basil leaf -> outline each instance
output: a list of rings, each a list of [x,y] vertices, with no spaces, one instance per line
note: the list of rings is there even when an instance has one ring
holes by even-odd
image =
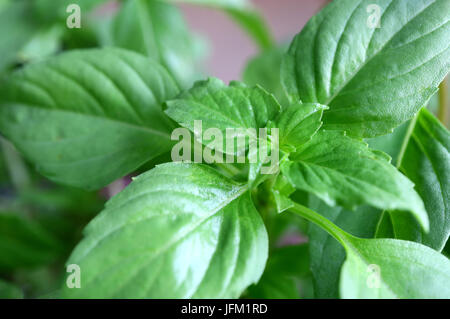
[[[308,104],[294,104],[284,111],[271,126],[279,129],[280,140],[279,143],[281,148],[288,151],[291,146],[295,150],[296,147],[300,146],[309,141],[322,125],[322,121],[321,120],[323,112],[328,107],[315,103]]]
[[[355,237],[339,228],[329,220],[308,208],[299,204],[295,203],[291,211],[316,224],[325,230],[337,240],[346,250],[347,258],[341,270],[340,287],[341,298],[450,298],[450,260],[444,256],[426,246],[417,243],[392,239],[364,239]]]
[[[144,0],[130,0],[123,3],[121,9],[108,26],[107,25],[106,36],[101,37],[102,44],[106,46],[113,46],[131,50],[141,53],[154,59],[164,65],[174,76],[183,87],[190,86],[193,80],[197,78],[197,66],[200,55],[199,55],[197,39],[190,33],[180,12],[176,7],[162,1]]]
[[[416,120],[411,124],[409,133],[405,137],[405,150],[398,162],[399,168],[415,185],[416,190],[423,200],[430,220],[430,232],[426,233],[422,230],[415,220],[404,214],[390,214],[396,238],[409,240],[421,243],[439,251],[442,250],[449,237],[450,231],[450,210],[449,206],[450,198],[450,133],[427,109],[423,108],[418,115]]]
[[[299,285],[300,279],[309,275],[309,265],[308,244],[297,245],[281,247],[274,250],[269,257],[266,268],[260,280],[256,285],[250,286],[247,297],[254,299],[299,299],[301,291]]]
[[[253,129],[264,128],[269,120],[273,119],[279,112],[280,106],[273,96],[258,86],[254,87],[248,87],[243,83],[232,81],[228,87],[221,80],[214,78],[210,78],[205,81],[199,81],[195,83],[194,87],[177,97],[177,99],[166,102],[167,105],[166,114],[183,126],[188,128],[195,133],[195,121],[201,121],[203,131],[216,128],[220,130],[225,138],[231,141],[225,145],[234,145],[235,134],[227,134],[227,129]],[[219,150],[222,151],[226,150],[223,145]],[[257,136],[251,136],[251,138],[257,138]],[[200,139],[197,135],[195,139]],[[257,130],[253,133],[258,134]]]
[[[345,249],[331,236],[319,227],[311,223],[308,231],[309,245],[309,250],[311,261],[311,269],[314,279],[314,292],[316,298],[339,298],[339,278],[342,265],[345,260]],[[363,206],[354,211],[348,211],[340,207],[331,207],[316,198],[312,198],[309,203],[309,207],[318,212],[325,217],[347,232],[359,237],[370,238],[374,236],[377,224],[381,214],[380,210],[371,207]]]
[[[450,259],[423,245],[406,241],[391,239],[362,239],[354,237],[347,237],[347,259],[342,267],[340,283],[341,298],[433,298],[450,298]]]
[[[227,128],[256,128],[265,127],[268,121],[278,114],[280,107],[278,103],[272,95],[264,90],[260,87],[248,87],[244,84],[233,80],[228,87],[220,80],[216,78],[209,78],[208,80],[196,82],[193,88],[182,94],[175,99],[167,102],[167,108],[166,113],[173,119],[183,126],[187,127],[193,131],[194,127],[194,120],[202,120],[204,128],[218,128],[223,131]]]
[[[345,207],[352,208],[358,205],[366,204],[381,209],[394,209],[410,211],[425,229],[428,229],[428,218],[421,199],[413,189],[413,184],[399,172],[387,161],[386,154],[368,149],[366,143],[347,137],[342,132],[321,130],[309,142],[298,148],[296,153],[290,155],[291,161],[281,164],[281,170],[294,187],[312,193],[332,206],[337,204]]]
[[[234,20],[253,38],[260,48],[265,49],[270,48],[273,44],[272,36],[264,20],[257,10],[255,10],[249,1],[245,0],[169,0],[169,1],[195,4],[202,5],[223,10],[226,13]]]
[[[57,240],[38,224],[23,217],[17,213],[7,212],[0,212],[0,271],[11,271],[20,268],[29,268],[47,264],[53,261],[61,254],[62,250],[61,243]]]
[[[161,110],[162,102],[177,95],[179,90],[175,82],[165,69],[158,64],[138,54],[118,49],[96,50],[73,51],[43,62],[30,65],[12,75],[1,89],[0,108],[0,131],[32,162],[36,164],[39,171],[47,177],[58,182],[91,189],[99,188],[122,176],[131,172],[147,161],[171,149],[170,132],[174,126]]]
[[[282,69],[282,79],[286,90],[293,100],[300,100],[305,103],[319,103],[330,106],[330,110],[324,113],[324,128],[346,130],[349,135],[359,137],[371,137],[389,133],[394,128],[412,117],[431,97],[450,68],[450,25],[448,21],[450,17],[450,2],[446,0],[382,0],[375,2],[381,9],[380,29],[369,24],[371,14],[367,12],[368,6],[375,3],[371,0],[344,0],[334,1],[309,21],[303,30],[296,36],[285,58]]]
[[[123,191],[109,201],[104,211],[91,222],[85,230],[85,238],[77,247],[67,263],[80,265],[82,276],[81,289],[64,289],[63,296],[73,298],[83,297],[106,298],[237,298],[247,286],[257,281],[263,272],[267,256],[268,245],[267,234],[261,218],[253,205],[247,186],[233,182],[206,165],[172,163],[161,165],[138,177]]]

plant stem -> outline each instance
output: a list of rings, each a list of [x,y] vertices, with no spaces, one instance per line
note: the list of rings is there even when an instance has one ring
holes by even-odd
[[[31,180],[29,175],[28,170],[22,158],[15,149],[13,145],[6,140],[0,136],[0,144],[8,171],[11,179],[11,181],[17,191],[21,191],[27,188],[31,185]]]
[[[408,126],[407,131],[403,139],[400,151],[395,164],[396,168],[398,168],[401,166],[404,155],[410,139],[413,131],[415,127],[420,111],[419,111],[411,121]]]
[[[438,118],[444,126],[447,126],[448,112],[448,95],[447,78],[445,78],[441,83],[439,87],[439,101]]]
[[[348,245],[348,239],[349,235],[333,223],[321,215],[314,211],[300,204],[293,202],[294,206],[289,209],[291,212],[295,213],[319,226],[326,231],[338,241],[345,247]]]

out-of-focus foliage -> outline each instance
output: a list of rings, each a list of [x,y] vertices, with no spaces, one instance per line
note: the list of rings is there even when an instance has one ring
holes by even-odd
[[[303,297],[309,297],[305,285],[302,285],[302,280],[308,280],[310,277],[308,244],[302,244],[300,245],[290,245],[277,248],[269,255],[269,259],[264,272],[258,284],[249,287],[246,297],[250,298],[265,299],[297,299]]]
[[[99,35],[100,46],[113,46],[136,51],[151,58],[167,67],[183,87],[190,86],[194,80],[199,77],[199,61],[204,56],[202,42],[197,36],[190,32],[180,11],[174,6],[163,1],[147,0],[129,0],[122,3],[119,9],[111,18],[104,21],[104,25],[97,24],[97,31]]]
[[[274,43],[272,36],[264,20],[260,14],[252,5],[250,1],[246,0],[166,0],[173,2],[182,2],[196,4],[218,9],[222,10],[238,23],[254,40],[258,44],[261,49],[268,49],[272,47]]]
[[[267,49],[255,57],[248,61],[242,75],[243,81],[249,85],[260,85],[269,92],[275,95],[283,108],[288,108],[289,102],[281,83],[280,70],[283,56],[286,50],[287,49],[283,46]]]
[[[20,288],[0,279],[0,299],[19,299],[23,298],[23,293]]]

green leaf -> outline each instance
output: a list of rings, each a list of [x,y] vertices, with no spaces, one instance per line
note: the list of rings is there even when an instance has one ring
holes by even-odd
[[[309,262],[308,245],[303,244],[276,248],[269,257],[266,268],[260,280],[256,285],[250,286],[247,297],[254,299],[300,299],[299,280],[309,274]]]
[[[233,182],[206,165],[171,163],[161,165],[138,177],[123,191],[109,201],[104,211],[89,224],[85,231],[85,238],[77,247],[67,263],[80,265],[82,276],[81,289],[64,289],[64,297],[111,298],[237,298],[247,286],[258,281],[263,272],[267,256],[268,245],[267,234],[261,218],[253,205],[247,186]]]
[[[182,94],[175,99],[167,102],[167,108],[166,113],[173,119],[182,125],[194,131],[194,120],[202,120],[204,129],[211,128],[218,128],[223,131],[227,128],[258,128],[265,127],[268,121],[272,119],[278,114],[280,107],[275,98],[259,86],[249,87],[240,82],[232,81],[229,86],[225,85],[222,81],[216,78],[209,78],[208,80],[196,82],[193,88]]]
[[[449,237],[450,231],[450,209],[449,205],[450,199],[450,133],[427,109],[423,108],[418,115],[417,119],[411,124],[410,131],[405,137],[405,149],[398,163],[399,168],[415,185],[416,190],[423,200],[430,220],[430,232],[426,233],[420,227],[415,220],[411,219],[409,215],[390,213],[396,238],[409,240],[421,243],[439,251],[442,250]]]
[[[18,287],[0,279],[0,299],[21,299],[23,298],[23,294],[22,290]]]
[[[370,148],[374,149],[379,150],[388,154],[392,159],[392,163],[397,166],[398,158],[401,149],[404,142],[405,136],[408,130],[409,124],[410,126],[410,121],[407,121],[395,129],[392,133],[374,138],[370,138],[366,140]]]
[[[281,83],[280,72],[282,59],[286,51],[284,45],[266,50],[249,60],[242,74],[242,78],[245,83],[250,86],[259,85],[269,92],[275,95],[283,109],[287,108],[289,105],[289,101]]]
[[[202,131],[215,128],[219,129],[222,133],[226,145],[225,139],[235,140],[234,134],[226,134],[227,129],[253,129],[264,128],[269,120],[273,119],[279,112],[280,106],[274,97],[258,86],[254,87],[248,87],[243,83],[232,81],[228,87],[221,80],[214,78],[209,78],[208,80],[196,82],[193,88],[182,94],[175,99],[167,102],[167,110],[165,111],[173,120],[177,121],[180,125],[188,128],[195,133],[194,121],[202,121]],[[218,150],[226,151],[224,146]],[[195,137],[199,141],[199,135]],[[251,136],[251,138],[257,138],[257,136]],[[201,142],[206,144],[206,140]],[[258,134],[258,131],[253,132]]]
[[[54,26],[40,30],[22,47],[18,54],[18,57],[22,63],[39,60],[56,53],[57,51],[61,49],[61,37],[64,31],[65,26],[63,27],[59,25],[54,25]]]
[[[2,149],[0,147],[0,186],[3,186],[9,182],[9,174],[7,169],[7,165],[5,159]]]
[[[279,140],[280,148],[289,151],[290,147],[294,149],[308,142],[319,129],[322,124],[321,120],[323,112],[328,107],[315,103],[308,104],[294,104],[281,113],[271,126],[279,129],[280,142]]]
[[[273,46],[273,41],[272,36],[263,18],[258,11],[254,9],[250,2],[246,0],[168,0],[175,2],[181,2],[207,6],[209,7],[223,10],[243,28],[255,41],[261,49],[266,49]]]
[[[29,268],[47,264],[55,260],[61,252],[61,247],[60,243],[38,224],[23,217],[16,213],[12,213],[0,212],[0,271],[11,271],[20,268]]]
[[[329,129],[346,130],[349,135],[360,137],[371,137],[388,133],[394,128],[412,117],[431,97],[450,68],[450,22],[450,2],[446,0],[381,0],[375,2],[381,9],[380,28],[370,28],[371,14],[368,6],[374,4],[374,0],[343,0],[334,1],[309,21],[300,34],[296,36],[285,58],[282,69],[282,79],[286,90],[293,100],[300,100],[305,103],[319,103],[330,106],[330,110],[324,113],[324,128]]]
[[[19,50],[32,38],[35,28],[33,20],[28,13],[29,7],[27,1],[16,1],[13,3],[7,4],[0,8],[0,28],[1,32],[0,51],[0,72],[2,72],[13,63],[17,61],[17,55]]]
[[[339,279],[341,267],[345,260],[345,249],[333,237],[316,225],[310,224],[308,233],[309,243],[309,249],[311,261],[311,268],[314,278],[314,287],[315,297],[320,298],[339,298]],[[340,207],[331,207],[316,198],[312,198],[309,203],[309,207],[318,212],[344,230],[358,237],[371,238],[374,236],[377,224],[381,214],[380,210],[366,206],[361,206],[355,211],[348,211]]]
[[[321,130],[311,140],[296,150],[298,151],[290,156],[291,161],[281,164],[281,170],[294,187],[312,193],[332,206],[337,204],[345,207],[352,208],[358,205],[366,204],[381,209],[393,209],[409,211],[415,216],[424,228],[428,230],[428,219],[422,201],[413,188],[413,184],[390,164],[387,160],[387,155],[381,152],[370,150],[364,142],[355,140],[346,136],[342,132]]]
[[[390,239],[362,239],[354,237],[348,237],[347,248],[347,258],[342,268],[340,283],[341,298],[417,298],[421,299],[450,298],[450,259],[423,245],[406,241]],[[373,280],[370,276],[376,276],[378,269],[380,274],[379,287]]]
[[[103,45],[120,47],[138,52],[155,59],[168,68],[183,87],[190,86],[193,80],[197,78],[197,66],[199,58],[198,41],[190,32],[178,8],[162,1],[144,0],[130,0],[123,3],[121,8],[117,15],[113,18],[107,30],[107,36],[102,39]]]
[[[179,90],[175,82],[165,69],[158,64],[136,53],[115,49],[96,50],[72,51],[41,63],[33,64],[13,74],[1,88],[0,109],[0,131],[32,162],[36,164],[39,171],[47,177],[57,182],[93,189],[101,187],[118,178],[131,172],[147,161],[171,149],[170,133],[173,125],[161,110],[162,102],[177,95]]]
[[[292,211],[321,227],[342,244],[346,251],[347,258],[341,270],[340,287],[341,298],[450,298],[450,260],[444,256],[426,246],[417,243],[392,239],[364,239],[355,237],[342,230],[329,220],[308,208],[299,204],[295,203]]]
[[[276,179],[270,190],[273,196],[278,214],[288,209],[293,206],[291,199],[288,197],[295,192],[295,188],[291,185],[284,175],[279,174]]]

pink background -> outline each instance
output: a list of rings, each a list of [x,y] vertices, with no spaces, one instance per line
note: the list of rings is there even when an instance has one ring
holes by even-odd
[[[209,53],[206,63],[207,71],[208,75],[217,77],[227,82],[231,80],[240,79],[242,70],[248,59],[258,52],[258,48],[250,38],[229,18],[225,14],[216,10],[190,5],[184,4],[180,6],[184,14],[188,24],[195,32],[206,38],[209,43]],[[293,36],[300,31],[309,18],[322,8],[329,0],[253,0],[252,2],[257,9],[261,12],[277,42],[290,42]]]

